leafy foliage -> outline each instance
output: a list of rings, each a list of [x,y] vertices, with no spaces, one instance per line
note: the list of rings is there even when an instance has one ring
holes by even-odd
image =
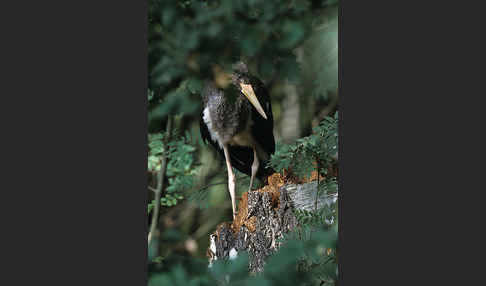
[[[336,112],[334,117],[326,117],[318,126],[314,128],[314,133],[309,136],[299,139],[293,144],[287,145],[277,144],[275,153],[270,159],[269,163],[276,171],[281,172],[284,170],[290,170],[299,177],[310,176],[311,172],[317,169],[322,174],[326,174],[329,167],[337,160],[338,148],[338,112]]]
[[[317,211],[297,210],[294,211],[298,221],[301,225],[314,226],[322,225],[329,226],[335,222],[337,218],[337,210],[335,200],[332,204],[326,205]]]
[[[328,168],[333,166],[336,162],[338,154],[338,111],[333,117],[327,117],[314,129],[314,133],[306,137],[297,140],[294,144],[284,145],[278,145],[276,153],[272,156],[269,164],[278,171],[289,170],[294,174],[300,177],[309,177],[312,171],[317,170],[319,174],[325,175],[323,182],[318,180],[316,199],[321,195],[326,198],[324,207],[313,211],[301,210],[293,210],[301,227],[291,233],[286,237],[311,245],[315,245],[313,235],[321,236],[320,252],[325,251],[327,255],[316,255],[303,249],[303,254],[298,254],[298,265],[299,271],[307,273],[315,285],[325,282],[331,284],[337,281],[337,226],[338,222],[337,201],[338,184],[335,174],[328,173]]]
[[[149,144],[148,167],[148,171],[154,174],[160,170],[161,166],[161,155],[165,152],[168,161],[166,174],[169,184],[165,189],[160,201],[161,205],[169,207],[175,205],[184,198],[183,192],[190,189],[195,185],[195,175],[197,174],[198,168],[194,166],[194,151],[196,150],[190,143],[189,133],[184,136],[179,136],[174,131],[173,138],[168,144],[168,150],[164,150],[162,141],[167,134],[163,133],[149,134],[148,137]],[[155,201],[148,204],[148,214],[154,208]]]

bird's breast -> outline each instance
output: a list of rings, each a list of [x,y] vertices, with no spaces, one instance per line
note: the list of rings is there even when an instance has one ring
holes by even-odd
[[[248,129],[238,133],[232,137],[228,143],[231,145],[246,146],[251,147],[255,145],[255,141],[250,131]]]

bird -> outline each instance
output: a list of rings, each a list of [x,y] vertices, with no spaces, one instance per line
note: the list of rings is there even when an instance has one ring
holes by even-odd
[[[266,164],[275,150],[275,139],[273,133],[273,116],[269,92],[261,80],[249,73],[247,65],[242,62],[235,63],[231,72],[224,72],[220,66],[213,66],[213,79],[206,81],[202,94],[203,108],[200,123],[200,131],[202,139],[207,145],[208,141],[224,158],[226,163],[228,179],[228,189],[231,200],[234,220],[236,215],[235,191],[236,185],[236,178],[232,166],[241,172],[251,176],[249,190],[251,191],[255,176],[264,182],[275,171]]]

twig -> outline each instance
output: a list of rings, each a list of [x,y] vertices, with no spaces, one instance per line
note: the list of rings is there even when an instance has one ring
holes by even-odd
[[[164,139],[163,144],[163,148],[164,152],[162,156],[161,168],[158,174],[157,183],[157,187],[155,190],[155,204],[150,229],[148,236],[148,245],[151,241],[157,228],[157,225],[159,218],[160,201],[161,193],[164,187],[164,180],[167,164],[167,156],[166,154],[168,142],[170,139],[172,131],[173,117],[169,115],[168,117],[166,131],[167,129],[167,135]]]
[[[150,186],[148,186],[148,189],[154,192],[155,194],[157,192],[156,189]]]

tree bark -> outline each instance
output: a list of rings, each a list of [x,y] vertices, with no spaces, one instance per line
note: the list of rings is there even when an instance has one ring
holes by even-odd
[[[269,184],[261,189],[244,193],[239,202],[237,216],[232,223],[222,222],[210,236],[210,246],[207,252],[210,267],[215,260],[235,258],[241,251],[247,251],[249,256],[249,271],[253,273],[262,272],[264,268],[265,259],[280,248],[280,243],[276,241],[287,232],[296,227],[298,223],[293,211],[294,208],[308,211],[315,210],[316,200],[318,209],[333,202],[336,198],[327,196],[323,194],[316,198],[317,190],[317,180],[306,182],[288,182],[279,174],[275,174],[268,178]]]

